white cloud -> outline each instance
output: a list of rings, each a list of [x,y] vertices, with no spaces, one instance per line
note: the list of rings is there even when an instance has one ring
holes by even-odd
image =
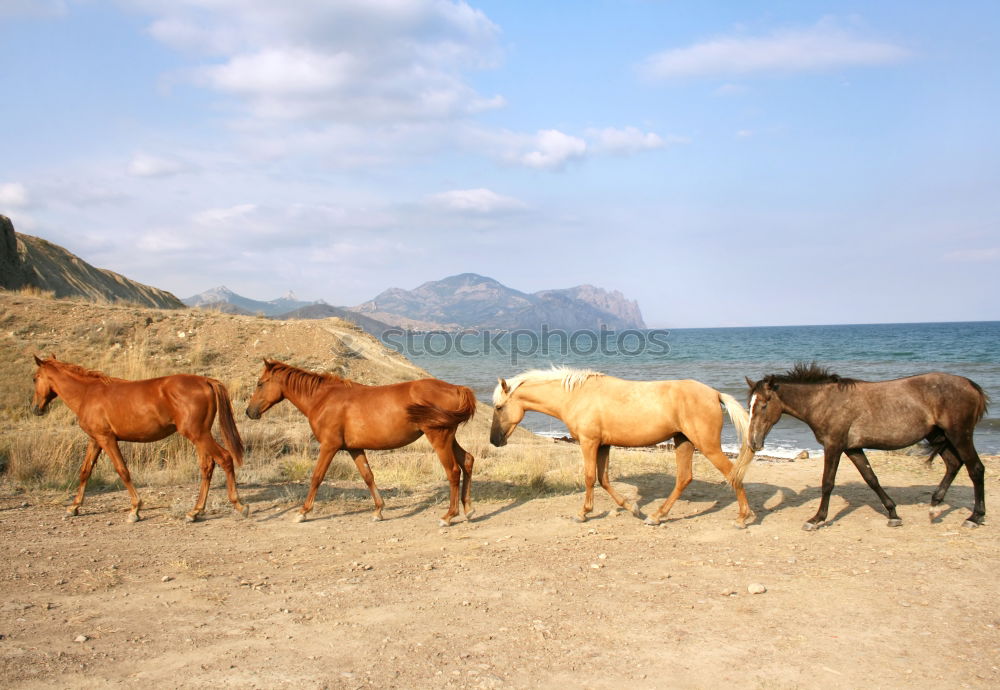
[[[952,251],[944,255],[945,260],[954,262],[967,263],[982,263],[995,261],[1000,259],[1000,247],[990,247],[988,248],[968,249]]]
[[[497,63],[499,28],[481,12],[458,0],[283,0],[279,4],[270,0],[129,0],[156,17],[149,29],[153,37],[175,48],[214,57],[188,73],[198,83],[235,99],[252,117],[264,120],[333,120],[343,123],[408,120],[448,120],[504,105],[502,96],[482,96],[466,82],[465,74]]]
[[[29,197],[27,189],[22,183],[11,182],[13,183],[0,183],[0,206],[5,207],[19,208],[28,206],[29,202]]]
[[[515,198],[501,195],[483,187],[475,189],[453,190],[430,196],[429,201],[432,205],[449,210],[461,212],[472,212],[480,214],[486,214],[515,211],[525,209],[525,204]]]
[[[586,134],[594,143],[596,149],[605,153],[627,155],[643,151],[659,149],[665,147],[668,141],[654,132],[644,132],[634,127],[628,126],[620,129],[611,127],[600,129],[589,129]],[[671,136],[669,143],[679,143],[681,139]]]
[[[202,211],[194,215],[192,219],[196,224],[209,227],[227,225],[235,221],[243,221],[257,211],[257,205],[249,203],[222,208],[213,208]]]
[[[723,36],[686,47],[667,50],[650,56],[640,66],[640,71],[653,80],[697,76],[740,75],[763,72],[795,72],[814,71],[842,67],[896,63],[908,57],[910,51],[890,42],[862,37],[842,28],[833,20],[823,20],[811,27],[781,30],[762,37],[738,36]]]
[[[564,133],[557,130],[552,129],[539,131],[532,142],[532,150],[522,154],[519,159],[521,163],[529,167],[553,170],[562,169],[571,160],[582,158],[587,150],[587,145],[585,140]]]
[[[130,175],[138,177],[164,177],[174,175],[188,170],[189,166],[178,160],[159,157],[140,152],[134,154],[128,165],[127,170]]]

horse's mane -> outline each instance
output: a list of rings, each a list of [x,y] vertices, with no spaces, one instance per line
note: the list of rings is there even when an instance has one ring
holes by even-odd
[[[332,374],[312,372],[281,362],[274,362],[271,367],[272,373],[282,376],[287,386],[294,391],[302,394],[311,395],[319,388],[328,384],[338,384],[350,387],[355,383]]]
[[[605,375],[603,373],[591,370],[575,369],[563,366],[554,366],[549,369],[537,369],[526,371],[507,380],[510,395],[523,383],[536,382],[561,381],[563,388],[567,391],[572,391],[590,377]],[[499,383],[493,391],[493,405],[500,404],[503,395],[502,388]]]
[[[791,369],[782,374],[772,374],[765,377],[761,380],[771,385],[784,383],[805,384],[821,384],[834,383],[841,387],[849,387],[858,383],[858,379],[842,377],[830,371],[828,367],[823,367],[814,362],[807,364],[803,362],[797,362]]]
[[[88,369],[79,365],[50,358],[44,361],[45,364],[51,364],[64,371],[82,378],[94,379],[104,383],[121,382],[126,380],[107,375],[103,372],[96,370]]]

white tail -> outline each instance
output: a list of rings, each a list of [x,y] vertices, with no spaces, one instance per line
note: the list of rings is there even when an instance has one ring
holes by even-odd
[[[740,447],[740,451],[728,478],[731,485],[734,489],[742,486],[744,476],[753,458],[754,454],[749,445],[749,434],[750,416],[743,406],[731,395],[719,393],[719,397],[736,429]]]

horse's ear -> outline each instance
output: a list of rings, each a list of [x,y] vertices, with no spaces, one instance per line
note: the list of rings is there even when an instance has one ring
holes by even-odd
[[[502,378],[498,378],[498,382],[504,394],[509,394],[510,390],[509,386],[506,381],[506,380]]]
[[[276,363],[275,361],[267,358],[263,358],[263,361],[265,369],[268,370],[272,369]]]
[[[54,353],[50,353],[49,359],[53,361],[57,360],[56,359],[56,357]]]
[[[745,376],[745,380],[748,386],[751,390],[756,386],[756,382],[752,381],[750,378]]]
[[[40,359],[37,355],[33,355],[36,365],[41,366],[44,360]]]

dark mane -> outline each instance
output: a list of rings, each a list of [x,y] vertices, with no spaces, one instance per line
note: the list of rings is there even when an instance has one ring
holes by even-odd
[[[797,362],[792,368],[783,374],[772,374],[765,377],[761,380],[771,385],[787,383],[792,384],[822,384],[835,383],[842,387],[854,386],[859,381],[855,379],[842,377],[830,371],[828,367],[823,367],[814,362],[807,364],[803,362]]]
[[[330,374],[307,371],[282,362],[275,362],[272,367],[272,372],[281,375],[288,388],[307,395],[311,395],[320,387],[329,384],[339,384],[349,387],[353,385],[352,381]]]

